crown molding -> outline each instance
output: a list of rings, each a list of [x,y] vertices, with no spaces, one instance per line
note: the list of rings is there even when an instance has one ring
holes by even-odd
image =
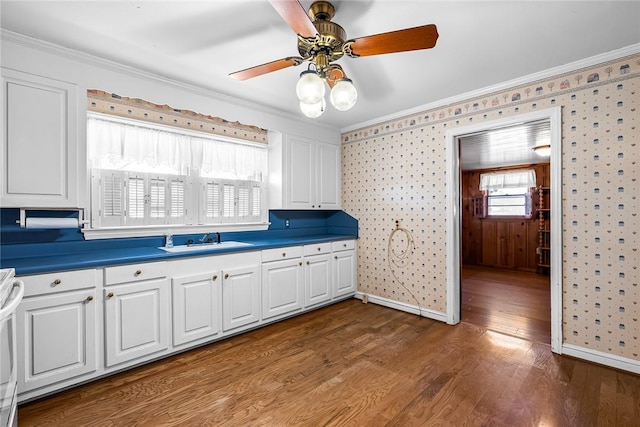
[[[218,101],[266,113],[297,122],[301,122],[301,117],[277,109],[219,93],[203,87],[169,78],[164,76],[123,64],[104,58],[38,39],[8,30],[0,27],[0,43],[8,42],[69,59],[89,65],[128,75],[133,77],[142,78],[173,86],[198,95],[203,95]],[[338,132],[338,128],[314,121],[315,126]]]
[[[640,53],[640,43],[639,43],[563,65],[538,72],[497,84],[457,95],[430,103],[421,105],[416,107],[373,119],[346,127],[341,129],[341,133],[345,133],[364,128],[395,120],[445,106],[462,102],[471,99],[484,96],[496,92],[502,91],[566,73],[589,67],[606,62],[619,59],[628,56]]]

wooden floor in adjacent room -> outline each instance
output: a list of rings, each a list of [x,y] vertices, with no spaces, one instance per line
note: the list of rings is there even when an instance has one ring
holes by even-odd
[[[546,275],[531,272],[476,266],[464,266],[461,271],[461,321],[484,327],[491,330],[543,343],[550,344],[551,340],[550,278]]]
[[[19,406],[20,426],[233,426],[637,426],[640,419],[640,376],[553,354],[548,345],[498,333],[465,322],[455,326],[353,299],[347,301],[66,391],[44,400]]]

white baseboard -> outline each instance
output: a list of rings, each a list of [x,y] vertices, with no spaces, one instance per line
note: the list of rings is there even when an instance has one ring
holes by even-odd
[[[446,322],[447,318],[445,313],[440,312],[423,308],[418,306],[405,303],[378,296],[356,292],[355,298],[363,300],[365,294],[366,295],[368,302],[406,312],[439,321]]]
[[[562,344],[562,354],[574,357],[614,368],[631,372],[636,374],[640,374],[640,361],[635,360],[614,355],[590,349],[569,344]]]

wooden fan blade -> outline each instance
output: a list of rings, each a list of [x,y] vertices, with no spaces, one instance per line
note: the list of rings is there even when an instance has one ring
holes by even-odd
[[[316,36],[317,32],[315,27],[302,6],[298,0],[269,0],[271,4],[278,13],[293,30],[296,34],[305,38],[311,38]]]
[[[350,51],[345,52],[349,55],[355,57],[362,56],[366,56],[433,48],[439,36],[435,24],[427,25],[368,36],[354,39],[350,45]],[[344,44],[349,46],[350,40]]]
[[[292,66],[297,66],[303,62],[303,58],[297,57],[289,57],[263,64],[232,73],[229,76],[235,79],[242,81],[265,74],[282,69]]]

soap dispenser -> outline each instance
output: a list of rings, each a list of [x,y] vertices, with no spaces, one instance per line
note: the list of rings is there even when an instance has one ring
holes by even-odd
[[[173,237],[171,234],[167,234],[166,236],[165,245],[166,248],[171,248],[174,246],[173,243]]]

